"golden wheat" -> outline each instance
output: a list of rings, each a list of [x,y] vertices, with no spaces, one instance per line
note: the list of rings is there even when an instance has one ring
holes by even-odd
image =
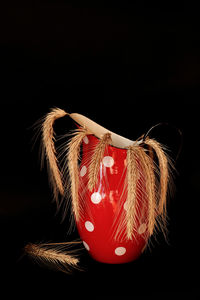
[[[81,129],[77,129],[74,133],[74,135],[68,144],[68,152],[67,156],[68,160],[68,166],[70,185],[71,196],[72,202],[72,206],[75,217],[78,222],[81,213],[81,209],[78,192],[79,188],[79,168],[78,164],[80,152],[80,147],[83,139],[89,132],[84,128],[79,128]]]
[[[51,110],[51,112],[47,114],[43,123],[42,128],[42,141],[43,151],[42,160],[44,156],[45,158],[46,156],[47,163],[47,167],[49,178],[50,183],[52,186],[54,197],[57,201],[59,191],[60,192],[62,196],[64,194],[64,190],[62,180],[62,176],[58,166],[58,162],[56,156],[56,151],[54,143],[54,139],[55,141],[53,126],[56,119],[63,117],[68,114],[64,110],[57,108]]]
[[[24,249],[27,254],[36,259],[36,261],[41,262],[48,265],[48,266],[64,272],[68,272],[72,269],[70,267],[76,268],[80,260],[76,257],[75,252],[76,254],[77,250],[63,250],[63,246],[61,248],[60,244],[66,247],[70,246],[71,243],[68,244],[66,241],[66,243],[62,243],[42,244],[43,243],[38,244],[34,244],[30,243],[26,245]]]
[[[93,153],[91,157],[91,161],[89,167],[89,169],[88,174],[89,172],[88,178],[89,176],[88,187],[91,192],[92,191],[97,181],[100,164],[104,154],[106,146],[111,142],[111,134],[109,133],[107,133],[103,135],[103,136],[95,147]]]

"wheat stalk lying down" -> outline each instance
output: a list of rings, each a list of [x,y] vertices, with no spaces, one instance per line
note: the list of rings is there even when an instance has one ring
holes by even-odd
[[[24,249],[26,253],[36,260],[36,262],[42,263],[49,266],[51,268],[67,273],[71,272],[72,268],[78,268],[79,259],[76,256],[76,254],[77,250],[69,250],[69,247],[73,244],[82,243],[80,242],[67,242],[65,243],[42,243],[34,244],[30,243],[26,245]]]

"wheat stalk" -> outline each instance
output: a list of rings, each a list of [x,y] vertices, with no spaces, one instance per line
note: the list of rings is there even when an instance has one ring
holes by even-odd
[[[147,199],[148,203],[147,205],[148,213],[148,230],[150,235],[152,235],[153,234],[154,228],[156,221],[156,190],[155,171],[154,164],[150,157],[146,154],[144,149],[140,146],[140,151],[138,151],[138,155],[140,160],[142,169],[144,173],[145,186]]]
[[[166,209],[166,200],[168,185],[169,178],[168,165],[168,161],[167,156],[164,152],[160,144],[156,141],[152,139],[149,139],[145,140],[145,143],[153,148],[158,158],[160,173],[160,198],[158,207],[158,211],[160,214],[165,213]]]
[[[26,245],[24,249],[27,254],[36,259],[36,261],[42,262],[49,265],[49,266],[64,272],[69,272],[71,266],[72,267],[77,267],[78,262],[79,264],[79,259],[71,254],[74,252],[75,254],[75,250],[66,252],[61,248],[59,248],[59,244],[57,245],[56,243],[52,244],[34,244],[30,243]],[[69,243],[65,243],[66,246],[67,245]]]
[[[128,239],[132,239],[133,234],[135,226],[136,226],[136,206],[137,198],[136,189],[138,177],[138,173],[136,157],[137,147],[133,146],[129,146],[127,152],[127,184],[128,182],[127,189],[127,206],[126,215],[127,237]]]
[[[64,110],[57,108],[51,110],[51,112],[47,114],[44,120],[42,127],[42,147],[43,145],[41,161],[42,160],[43,162],[44,157],[46,157],[47,163],[47,167],[50,183],[52,186],[54,197],[57,201],[59,191],[62,196],[64,194],[64,190],[63,186],[61,173],[58,166],[58,162],[56,156],[56,151],[54,143],[55,140],[53,126],[56,119],[63,117],[68,114]]]
[[[89,166],[88,175],[89,180],[88,181],[88,187],[91,192],[95,186],[97,181],[100,164],[104,154],[106,146],[111,142],[111,134],[109,133],[105,133],[98,143],[95,147],[93,153],[91,157],[91,161]]]
[[[74,134],[73,138],[69,141],[68,146],[68,152],[67,156],[68,160],[68,168],[69,174],[70,186],[72,202],[72,206],[76,221],[77,220],[78,221],[80,217],[81,209],[79,201],[78,188],[79,190],[79,168],[78,164],[80,152],[80,147],[83,139],[89,132],[84,128],[80,128],[74,132]]]
[[[154,166],[152,161],[149,157],[145,152],[143,148],[139,146],[130,146],[127,151],[127,178],[128,182],[127,191],[127,210],[126,214],[127,238],[131,240],[134,235],[134,231],[136,227],[137,205],[137,183],[139,172],[137,164],[137,159],[141,169],[143,175],[145,184],[145,192],[148,203],[147,207],[148,213],[148,230],[151,236],[154,230],[156,215],[155,216],[156,198],[156,188],[155,181]]]

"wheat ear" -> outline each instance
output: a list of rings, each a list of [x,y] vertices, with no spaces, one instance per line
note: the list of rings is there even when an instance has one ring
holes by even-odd
[[[69,141],[68,146],[68,152],[67,156],[68,160],[68,167],[70,184],[71,188],[70,187],[71,193],[72,203],[72,207],[75,217],[76,220],[78,221],[80,217],[81,211],[78,192],[79,186],[79,168],[78,164],[80,153],[80,147],[83,139],[89,132],[84,128],[80,128],[75,131],[74,134],[73,138]]]
[[[136,223],[136,202],[137,200],[136,189],[138,177],[138,171],[136,157],[136,152],[138,151],[135,151],[136,147],[134,146],[129,146],[127,152],[127,203],[126,217],[127,231],[127,237],[128,239],[132,239],[133,234]]]
[[[160,196],[158,208],[158,212],[161,214],[166,213],[166,201],[168,185],[169,178],[168,165],[168,161],[167,156],[163,150],[161,144],[156,141],[152,139],[148,139],[144,141],[146,142],[145,143],[153,148],[158,158],[160,173]]]
[[[52,186],[54,197],[57,201],[59,191],[62,196],[64,194],[64,190],[63,186],[61,173],[58,166],[58,162],[56,156],[56,151],[54,143],[55,139],[53,127],[55,120],[65,116],[69,114],[64,111],[64,110],[57,108],[51,110],[51,112],[47,114],[44,120],[42,127],[42,140],[43,152],[41,160],[43,160],[45,156],[46,157],[48,174],[49,174],[50,183]]]
[[[89,166],[88,175],[89,180],[88,181],[88,187],[91,192],[95,186],[97,181],[100,164],[104,154],[106,147],[111,141],[111,134],[109,133],[105,133],[98,143],[95,147],[91,157],[91,161]]]
[[[144,149],[142,147],[138,147],[138,151],[137,153],[140,161],[143,174],[145,183],[146,195],[148,203],[147,202],[148,218],[148,230],[150,235],[154,234],[153,233],[156,222],[156,186],[155,173],[155,169],[154,164],[150,157],[146,154]]]
[[[137,161],[141,167],[144,179],[145,185],[145,192],[148,203],[147,207],[148,213],[148,230],[151,236],[153,233],[155,222],[156,192],[155,177],[154,170],[154,166],[151,159],[149,157],[145,152],[143,148],[139,146],[130,146],[127,151],[127,184],[128,182],[127,191],[127,208],[126,215],[127,223],[126,221],[127,227],[127,238],[131,240],[134,235],[134,230],[136,227],[137,205],[137,182],[139,175],[139,171]]]
[[[55,244],[57,243],[51,244],[34,244],[30,243],[26,245],[24,249],[27,254],[36,259],[36,261],[41,262],[42,262],[49,265],[49,266],[64,272],[68,272],[70,271],[70,267],[76,267],[79,262],[79,260],[76,256],[72,255],[73,251],[75,253],[76,251],[71,250],[65,251],[63,250],[63,246],[58,245]],[[65,247],[68,246],[68,243],[62,243],[65,244]]]

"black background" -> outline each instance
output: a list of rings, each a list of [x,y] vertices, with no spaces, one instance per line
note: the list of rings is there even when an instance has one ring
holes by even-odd
[[[1,64],[1,187],[0,193],[1,251],[1,270],[3,281],[2,286],[7,292],[21,297],[40,296],[71,297],[75,298],[84,297],[95,299],[119,298],[124,299],[130,298],[141,299],[148,297],[165,299],[172,298],[179,299],[185,295],[195,300],[199,295],[198,279],[199,275],[199,159],[199,120],[200,72],[200,40],[198,20],[199,16],[197,7],[193,6],[191,1],[169,1],[165,3],[125,1],[90,1],[59,1],[6,1],[6,5],[1,9],[1,38],[0,42]],[[67,219],[60,225],[61,214],[55,215],[56,208],[48,184],[46,170],[40,171],[38,151],[39,141],[33,146],[33,124],[55,106],[62,108],[69,112],[81,113],[110,129],[131,139],[136,139],[153,125],[159,122],[168,122],[183,131],[183,148],[176,165],[178,173],[175,180],[176,193],[169,203],[169,240],[168,245],[160,235],[152,250],[148,251],[137,261],[122,265],[106,265],[95,262],[84,252],[80,261],[86,270],[68,275],[39,267],[23,255],[23,248],[27,242],[72,240],[78,236],[76,232],[70,236],[66,236],[69,223]],[[165,143],[173,150],[171,156],[175,159],[181,139],[175,130],[163,128],[152,131],[151,136]],[[58,121],[55,127],[56,133],[61,134],[69,131],[72,125],[66,118]]]

